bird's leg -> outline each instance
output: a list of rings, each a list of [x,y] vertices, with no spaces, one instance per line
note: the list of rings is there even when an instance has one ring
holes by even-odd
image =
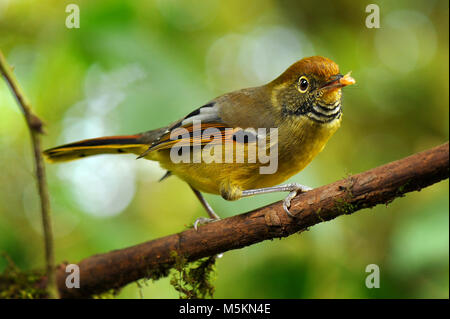
[[[203,196],[198,190],[194,188],[190,185],[191,188],[207,212],[210,217],[210,218],[201,217],[197,219],[194,223],[194,229],[197,231],[199,223],[201,225],[220,220],[221,218],[217,215],[209,204]],[[216,258],[221,258],[223,257],[223,253],[221,253],[216,255]]]
[[[201,217],[197,219],[194,223],[194,229],[197,230],[199,224],[201,225],[220,220],[220,217],[216,214],[212,208],[203,196],[198,190],[194,188],[190,185],[191,188],[207,212],[210,217],[210,218]]]
[[[283,207],[285,211],[289,216],[294,218],[295,216],[291,214],[289,210],[291,201],[297,194],[313,189],[307,186],[296,183],[287,184],[271,187],[263,188],[247,190],[242,191],[242,197],[246,197],[260,194],[264,194],[276,192],[290,192],[287,197],[283,201]]]

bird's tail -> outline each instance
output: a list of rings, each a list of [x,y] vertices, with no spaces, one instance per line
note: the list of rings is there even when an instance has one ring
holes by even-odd
[[[141,134],[136,135],[122,136],[113,136],[96,138],[84,140],[64,145],[49,149],[43,152],[44,156],[50,163],[74,160],[94,155],[103,154],[110,154],[133,153],[139,155],[148,149],[148,144],[144,142]]]

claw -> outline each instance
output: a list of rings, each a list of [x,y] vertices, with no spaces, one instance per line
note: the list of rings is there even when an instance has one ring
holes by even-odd
[[[193,226],[196,231],[198,231],[198,227],[199,225],[203,225],[220,220],[221,219],[215,219],[203,217],[201,217],[196,219]]]
[[[287,197],[283,200],[283,208],[284,210],[287,214],[289,216],[292,218],[296,218],[295,217],[289,210],[290,206],[291,206],[291,202],[292,198],[294,198],[297,194],[297,190],[293,191],[291,191]]]
[[[299,193],[303,193],[313,189],[310,187],[295,183],[296,184],[293,184],[294,189],[290,192],[284,200],[283,203],[283,208],[289,217],[294,218],[296,217],[289,211],[289,209],[291,205],[291,200]]]

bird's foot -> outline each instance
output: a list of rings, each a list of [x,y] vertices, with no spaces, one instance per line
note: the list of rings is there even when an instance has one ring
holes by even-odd
[[[198,231],[198,227],[199,225],[203,225],[220,220],[220,218],[211,218],[201,217],[196,219],[193,226],[196,231]]]
[[[290,218],[295,218],[295,217],[289,210],[289,209],[291,205],[291,200],[300,193],[303,193],[313,189],[312,188],[298,183],[294,183],[286,185],[286,190],[290,192],[283,201],[283,207],[288,216],[292,217]]]

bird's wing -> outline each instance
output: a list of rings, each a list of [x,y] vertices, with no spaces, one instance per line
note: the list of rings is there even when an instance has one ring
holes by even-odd
[[[142,157],[153,151],[172,148],[173,145],[181,146],[204,145],[208,144],[212,145],[224,143],[228,141],[247,143],[257,140],[256,134],[250,131],[245,131],[240,128],[232,128],[223,121],[219,115],[219,105],[215,102],[211,102],[195,110],[180,120],[171,125],[150,145],[149,149],[139,157]]]

